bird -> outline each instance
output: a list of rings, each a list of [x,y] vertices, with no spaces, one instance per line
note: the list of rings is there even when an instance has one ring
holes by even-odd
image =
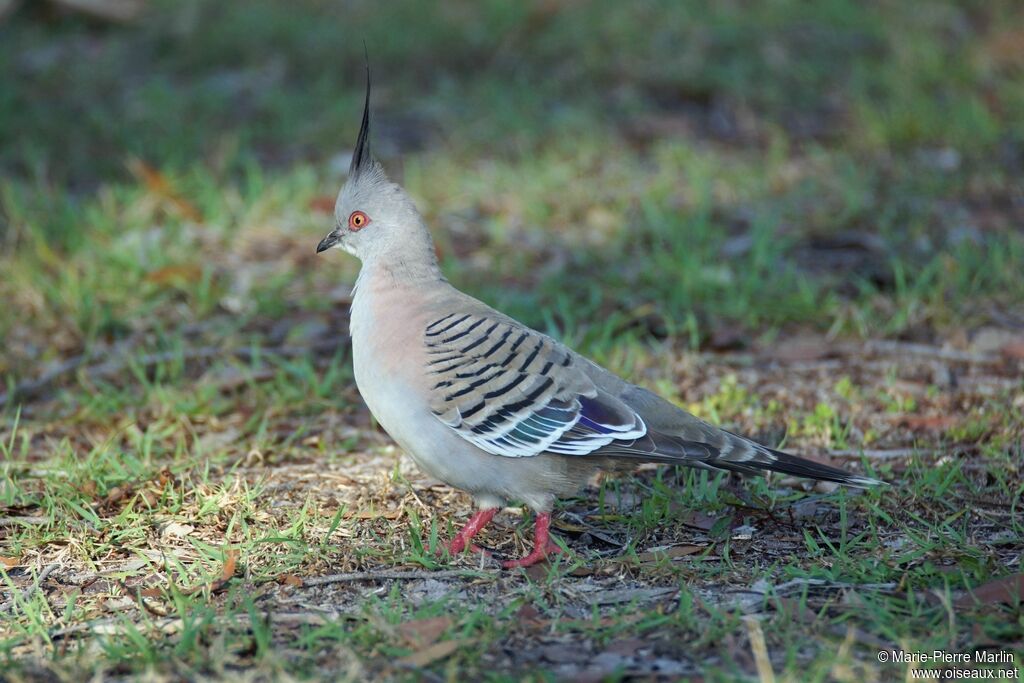
[[[548,335],[538,332],[452,286],[441,272],[431,233],[412,198],[370,154],[370,72],[368,62],[362,119],[347,178],[336,199],[334,228],[316,245],[317,254],[338,247],[362,261],[350,303],[350,335],[355,383],[377,423],[428,474],[471,495],[477,508],[469,520],[439,551],[453,557],[464,551],[484,552],[472,540],[507,503],[518,501],[535,512],[533,547],[525,556],[502,562],[504,568],[529,567],[562,550],[549,534],[555,500],[577,493],[597,471],[627,468],[640,463],[662,463],[746,474],[780,473],[864,488],[884,483],[786,453],[709,424],[649,390],[626,381]]]

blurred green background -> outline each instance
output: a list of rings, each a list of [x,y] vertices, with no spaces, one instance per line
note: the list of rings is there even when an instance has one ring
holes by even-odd
[[[73,11],[63,2],[7,3],[0,29],[0,337],[0,369],[9,387],[70,355],[97,352],[134,333],[163,349],[183,326],[224,317],[214,337],[260,344],[273,336],[274,319],[337,308],[327,294],[354,277],[356,263],[335,254],[314,260],[313,246],[330,225],[330,199],[342,182],[361,113],[364,43],[375,75],[373,150],[420,201],[455,284],[595,353],[626,338],[675,340],[691,349],[745,346],[797,326],[844,335],[934,340],[992,325],[1024,325],[1024,189],[1024,10],[1014,1],[620,2],[596,0],[396,2],[244,2],[96,0],[93,13]]]

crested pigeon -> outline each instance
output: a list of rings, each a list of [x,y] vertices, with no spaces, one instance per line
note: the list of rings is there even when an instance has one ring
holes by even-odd
[[[879,481],[780,452],[708,424],[644,388],[630,384],[552,338],[531,329],[453,287],[442,275],[428,228],[409,195],[389,178],[370,154],[370,82],[368,71],[361,126],[346,182],[335,203],[336,225],[316,247],[317,254],[337,246],[362,260],[349,314],[355,380],[362,397],[379,424],[427,473],[471,495],[479,509],[446,546],[452,556],[466,549],[479,550],[471,541],[505,503],[520,501],[536,512],[533,550],[523,558],[503,562],[504,567],[532,566],[560,548],[548,536],[555,498],[575,493],[595,471],[646,461],[752,474],[770,471],[861,487],[875,486]]]

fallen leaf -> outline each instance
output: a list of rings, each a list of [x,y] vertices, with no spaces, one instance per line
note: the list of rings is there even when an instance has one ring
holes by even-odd
[[[162,536],[169,537],[183,538],[186,537],[194,531],[195,527],[186,524],[182,524],[175,522],[171,522],[162,530]]]
[[[695,511],[682,521],[683,525],[704,531],[708,531],[712,529],[718,521],[718,518],[712,517],[700,511]]]
[[[0,563],[6,568],[12,568],[20,564],[20,558],[11,556],[0,556]]]
[[[438,642],[397,660],[396,664],[401,667],[422,668],[447,657],[462,647],[466,646],[474,641],[468,639],[462,640],[450,640]]]
[[[969,608],[979,604],[996,604],[1000,603],[1015,604],[1024,599],[1024,573],[1019,573],[988,582],[968,592],[955,600],[954,605],[958,608]]]
[[[539,623],[545,620],[539,610],[531,604],[525,603],[516,611],[516,620],[521,623]]]
[[[109,490],[104,501],[107,504],[112,504],[123,500],[128,495],[128,491],[125,487],[115,486]]]
[[[277,581],[282,584],[294,587],[303,587],[303,580],[299,576],[292,574],[282,574],[277,577]]]
[[[149,587],[139,591],[139,595],[144,598],[157,598],[162,597],[164,593],[163,589],[156,587]]]
[[[202,270],[198,265],[192,264],[175,264],[162,267],[148,273],[144,277],[145,281],[153,284],[164,285],[180,283],[190,283],[200,280],[202,276]]]
[[[156,507],[160,499],[160,494],[152,489],[146,489],[139,494],[141,500],[147,507],[151,508]]]
[[[706,546],[688,545],[680,545],[669,548],[647,551],[637,555],[636,561],[640,563],[648,563],[657,561],[661,559],[669,559],[686,556],[699,553],[706,549]]]
[[[226,552],[224,563],[222,570],[221,580],[226,581],[232,578],[236,572],[239,555],[238,550],[231,549]]]
[[[421,648],[436,643],[453,622],[449,617],[443,617],[421,619],[404,622],[398,626],[398,632],[407,644]]]
[[[146,186],[147,190],[172,206],[178,214],[187,219],[196,222],[201,222],[202,217],[198,209],[192,204],[181,197],[164,174],[140,159],[134,158],[128,160],[128,168],[142,184]]]
[[[236,572],[239,554],[237,550],[233,549],[226,551],[220,577],[207,586],[198,586],[181,592],[187,596],[198,592],[208,587],[211,594],[219,592],[225,588]]]

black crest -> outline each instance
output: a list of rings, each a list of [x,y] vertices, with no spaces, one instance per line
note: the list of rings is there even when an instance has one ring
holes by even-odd
[[[356,144],[352,157],[349,174],[351,176],[357,175],[364,170],[368,170],[372,165],[369,136],[370,136],[370,102],[371,84],[369,63],[367,57],[366,66],[366,88],[364,108],[361,125]]]

